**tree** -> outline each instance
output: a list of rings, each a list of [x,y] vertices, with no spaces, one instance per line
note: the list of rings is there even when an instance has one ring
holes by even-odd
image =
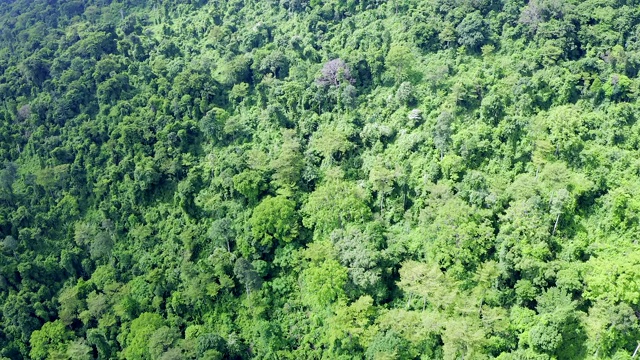
[[[3,250],[12,253],[15,257],[16,255],[16,250],[18,249],[19,243],[13,236],[9,235],[7,235],[4,239],[2,243],[2,246]]]
[[[313,242],[305,251],[305,257],[310,260],[310,264],[301,274],[303,298],[306,304],[315,308],[324,308],[345,297],[344,287],[348,278],[347,269],[341,265],[336,259],[335,248],[328,242]]]
[[[114,241],[110,235],[103,231],[98,233],[93,240],[90,245],[89,251],[92,259],[96,260],[99,259],[107,259],[111,256],[111,251],[114,245]]]
[[[633,309],[628,304],[622,303],[614,305],[608,300],[603,300],[597,302],[590,308],[588,318],[585,319],[585,329],[589,337],[589,353],[595,356],[612,356],[617,349],[630,349],[636,346],[636,340],[633,339],[639,331],[638,326]]]
[[[18,168],[16,164],[12,162],[8,162],[0,172],[0,198],[6,200],[11,201],[13,195],[13,188],[14,184],[18,177]]]
[[[60,303],[59,318],[62,323],[68,326],[72,324],[78,317],[81,311],[85,309],[85,304],[83,300],[83,294],[84,282],[80,281],[76,286],[66,288],[59,294],[58,300]]]
[[[309,143],[309,150],[319,153],[324,159],[326,163],[330,164],[344,155],[356,145],[348,139],[352,136],[354,130],[350,125],[339,122],[321,124],[320,128],[313,135]]]
[[[392,359],[403,355],[404,350],[408,350],[406,356],[408,358],[424,355],[435,358],[442,357],[441,341],[441,334],[444,323],[437,312],[408,310],[403,307],[397,307],[386,311],[380,311],[375,323],[380,327],[379,333],[372,339],[366,354],[376,360],[376,355],[384,360],[387,356]],[[393,342],[390,338],[394,336]]]
[[[238,279],[240,283],[244,285],[247,296],[253,291],[258,290],[262,286],[263,280],[259,275],[252,263],[247,260],[243,258],[238,258],[235,263],[233,271],[235,275]]]
[[[558,225],[561,216],[564,211],[564,209],[567,205],[572,199],[571,194],[565,189],[561,189],[552,194],[550,204],[551,215],[555,216],[555,220],[552,232],[552,236],[555,235]]]
[[[356,285],[363,288],[372,288],[379,284],[382,272],[379,266],[382,257],[376,243],[375,234],[371,234],[366,230],[362,230],[357,227],[351,226],[344,230],[336,229],[331,234],[331,238],[341,263],[344,266],[348,269],[349,279]]]
[[[330,234],[334,229],[343,228],[350,222],[361,223],[370,219],[371,215],[371,210],[366,203],[368,199],[368,195],[365,190],[351,182],[340,180],[330,180],[317,188],[309,197],[301,211],[306,215],[303,219],[303,224],[309,228],[315,228],[315,236],[318,237]]]
[[[48,322],[43,325],[41,329],[33,332],[30,339],[31,349],[29,353],[30,357],[34,359],[42,359],[62,355],[66,351],[67,343],[69,340],[73,339],[73,333],[69,331],[61,321],[57,320],[52,322]]]
[[[274,240],[281,243],[285,243],[293,241],[296,237],[298,232],[298,217],[295,209],[296,204],[284,196],[280,195],[275,197],[267,197],[259,204],[255,208],[249,221],[254,239],[262,246],[268,248],[273,247]]]
[[[148,345],[150,354],[152,359],[159,359],[165,353],[175,345],[176,341],[180,338],[180,334],[177,329],[166,326],[162,326],[153,333],[149,339],[149,343]]]
[[[483,17],[479,11],[475,11],[466,15],[464,19],[460,22],[456,28],[456,32],[458,33],[458,44],[465,46],[471,50],[475,51],[481,47],[485,42],[486,37],[485,32],[487,27],[485,24]]]
[[[259,65],[258,70],[263,73],[269,73],[273,74],[275,78],[281,79],[288,76],[289,68],[289,61],[286,55],[279,51],[274,51],[268,55],[263,58]]]
[[[446,309],[452,305],[456,295],[456,290],[450,287],[441,270],[437,267],[413,261],[406,261],[400,269],[400,281],[397,285],[409,296],[407,304],[411,304],[413,297],[418,297],[419,303],[423,310],[428,302],[436,307],[442,308]]]
[[[239,193],[243,195],[248,199],[250,204],[255,203],[259,197],[260,193],[266,189],[266,187],[263,180],[263,176],[261,172],[254,170],[246,170],[233,176],[234,187]]]
[[[363,344],[368,344],[372,333],[371,325],[376,314],[376,310],[373,304],[373,299],[367,295],[359,298],[351,304],[347,306],[344,305],[337,308],[334,316],[327,321],[327,333],[325,341],[329,345],[329,349],[335,354],[346,354],[363,351]]]
[[[493,230],[488,219],[484,218],[482,212],[469,207],[459,198],[451,198],[445,202],[437,209],[433,209],[435,217],[428,219],[432,222],[428,225],[426,238],[430,240],[427,242],[428,254],[443,267],[454,272],[462,271],[462,269],[453,269],[460,266],[467,270],[481,263],[493,245]]]
[[[295,188],[300,180],[301,174],[304,164],[304,159],[301,150],[301,145],[299,141],[295,136],[295,131],[291,130],[283,130],[283,141],[278,154],[274,159],[272,159],[269,165],[274,171],[272,178],[273,183],[280,187],[291,188]]]
[[[149,341],[157,330],[164,326],[165,322],[161,316],[157,314],[145,312],[131,322],[130,327],[130,331],[126,337],[123,354],[125,359],[130,360],[142,360],[151,359],[151,354],[149,348]]]
[[[393,191],[396,179],[398,176],[398,172],[388,168],[380,158],[371,169],[369,173],[369,181],[372,185],[373,190],[377,192],[378,195],[380,212],[384,212],[384,203],[385,197]]]
[[[392,77],[397,84],[401,83],[414,77],[413,67],[415,63],[415,58],[410,48],[405,44],[393,44],[390,48],[385,60],[385,64]]]
[[[229,93],[229,100],[234,103],[240,103],[246,98],[249,93],[249,86],[247,83],[241,82],[243,83],[235,84]]]
[[[85,339],[81,339],[71,342],[68,347],[66,354],[69,359],[88,360],[93,359],[93,351],[92,347],[88,345]]]
[[[397,359],[410,358],[411,354],[409,350],[409,345],[405,339],[398,334],[391,330],[384,332],[379,332],[372,340],[365,353],[368,360],[381,360],[385,359],[392,360]]]
[[[232,220],[227,217],[220,219],[216,220],[212,223],[207,232],[207,236],[213,241],[215,245],[220,246],[224,248],[229,252],[231,252],[231,241],[234,237],[234,231],[232,227]]]
[[[559,357],[567,357],[576,358],[584,356],[586,350],[584,343],[586,336],[584,328],[580,320],[580,315],[576,309],[576,303],[571,299],[570,295],[556,288],[551,288],[537,298],[538,321],[531,329],[529,333],[529,340],[532,347],[538,351]]]
[[[528,5],[523,8],[519,21],[529,27],[531,32],[535,33],[537,29],[539,24],[544,21],[541,7],[539,1],[531,1]]]
[[[226,342],[220,335],[213,333],[206,333],[199,336],[198,335],[196,349],[198,356],[202,356],[206,353],[215,351],[217,353],[222,357],[222,355],[226,350]]]
[[[448,148],[451,141],[451,134],[452,132],[451,125],[453,121],[453,115],[447,111],[443,111],[438,117],[433,133],[433,138],[435,147],[440,153],[440,160],[444,159],[444,155]]]
[[[396,92],[396,99],[399,104],[406,105],[412,104],[415,100],[415,90],[413,86],[410,82],[406,81],[401,83]]]
[[[199,126],[201,130],[207,139],[211,139],[213,141],[222,140],[223,130],[226,121],[229,117],[229,114],[225,110],[218,108],[213,108],[207,112],[199,121]]]
[[[325,63],[321,70],[321,75],[316,79],[316,83],[321,86],[326,87],[326,86],[337,87],[344,83],[353,84],[354,80],[352,76],[349,68],[345,61],[339,58],[336,58]]]
[[[33,55],[23,61],[20,67],[21,71],[26,78],[37,86],[41,86],[44,82],[49,76],[49,69],[48,65],[44,59],[38,55]]]
[[[487,342],[487,337],[484,330],[481,326],[479,319],[467,316],[465,317],[455,317],[448,320],[445,326],[445,329],[442,335],[443,347],[443,357],[446,359],[469,358],[481,358],[485,356],[485,352],[484,347]]]
[[[640,257],[634,250],[629,252],[616,255],[603,256],[598,258],[591,259],[587,264],[589,269],[585,278],[586,289],[585,294],[586,298],[593,300],[606,300],[616,302],[621,302],[634,305],[640,304],[640,294],[636,291],[631,291],[640,280],[640,272],[637,267],[640,262]]]

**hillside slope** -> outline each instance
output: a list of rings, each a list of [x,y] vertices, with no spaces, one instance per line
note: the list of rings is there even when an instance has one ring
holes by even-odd
[[[639,121],[640,9],[635,1],[516,0],[266,1],[65,1],[23,0],[0,2],[0,359],[630,359],[640,338],[640,125]]]

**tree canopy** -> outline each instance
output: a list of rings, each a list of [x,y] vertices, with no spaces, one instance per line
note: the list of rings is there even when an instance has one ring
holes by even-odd
[[[634,1],[570,0],[490,1],[414,0],[152,1],[130,0],[13,0],[0,2],[0,359],[631,359],[640,339],[640,78],[640,11]]]

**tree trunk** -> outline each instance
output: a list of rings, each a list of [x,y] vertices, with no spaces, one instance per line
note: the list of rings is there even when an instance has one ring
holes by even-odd
[[[561,213],[560,215],[560,212],[557,216],[554,226],[552,233],[552,236],[554,236],[556,232],[557,228],[557,227]]]

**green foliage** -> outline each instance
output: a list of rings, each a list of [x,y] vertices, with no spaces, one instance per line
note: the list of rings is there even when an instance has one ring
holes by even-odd
[[[640,294],[636,285],[640,279],[640,274],[638,271],[638,263],[640,260],[637,251],[629,251],[629,254],[622,254],[618,255],[614,258],[597,258],[593,259],[588,262],[589,269],[586,276],[585,281],[587,288],[584,294],[590,299],[600,299],[637,305],[640,301]]]
[[[274,241],[285,243],[293,241],[296,238],[298,230],[298,218],[294,202],[281,195],[274,197],[267,197],[259,204],[254,209],[250,220],[249,221],[254,239],[262,246],[268,247],[272,246]]]
[[[402,337],[392,331],[386,331],[388,332],[378,334],[372,341],[366,351],[366,358],[373,360],[382,360],[386,359],[388,360],[408,358],[410,357],[407,341]]]
[[[315,1],[73,1],[15,0],[0,6],[0,358],[5,359],[561,359],[630,359],[640,338],[640,260],[636,237],[640,230],[639,110],[640,14],[629,1]]]
[[[233,271],[236,277],[240,283],[244,285],[247,295],[253,290],[258,290],[261,286],[263,282],[259,274],[254,265],[254,264],[243,258],[240,258],[236,260]]]
[[[348,276],[346,268],[341,265],[335,258],[335,251],[330,243],[322,242],[315,242],[305,251],[311,262],[308,268],[304,270],[301,276],[303,283],[303,295],[311,306],[325,307],[339,299],[341,299],[345,297],[344,288]]]
[[[272,176],[272,184],[282,187],[295,187],[300,181],[302,172],[304,165],[304,158],[301,152],[301,145],[299,141],[295,136],[295,132],[291,130],[285,130],[283,133],[283,142],[280,148],[279,153],[276,157],[271,160],[270,165],[274,172]]]
[[[31,335],[30,343],[31,345],[30,357],[34,359],[43,359],[63,355],[67,346],[66,342],[73,338],[73,333],[69,331],[61,321],[57,320],[55,321],[44,324],[40,330],[36,330]]]
[[[155,348],[151,351],[151,346],[159,346],[156,343],[159,339],[152,342],[157,331],[162,329],[164,321],[161,316],[151,313],[142,313],[138,318],[134,319],[131,323],[129,331],[126,337],[124,350],[123,353],[125,359],[138,360],[151,359],[151,354],[157,351]],[[167,339],[161,340],[166,341]]]
[[[331,238],[341,263],[348,269],[350,279],[354,285],[365,288],[374,288],[378,286],[381,279],[382,272],[380,268],[382,261],[382,256],[379,250],[380,242],[378,234],[373,233],[376,229],[366,229],[362,230],[356,227],[349,227],[345,230],[335,229],[331,234]]]
[[[370,219],[371,215],[371,211],[366,202],[368,195],[365,190],[350,182],[335,180],[330,181],[318,187],[309,197],[302,209],[306,216],[303,219],[303,224],[307,227],[314,227],[317,235],[327,235],[335,229],[344,227],[348,223],[352,222],[359,223]]]
[[[252,203],[256,201],[261,192],[265,190],[262,173],[254,170],[247,170],[233,177],[234,188],[240,193],[246,197]]]
[[[394,80],[398,83],[409,79],[414,75],[414,71],[413,67],[415,62],[415,59],[410,48],[404,44],[393,44],[390,48],[386,58],[386,65],[391,73]]]
[[[479,11],[468,13],[456,28],[458,35],[458,43],[472,50],[477,50],[484,44],[486,35],[485,32],[487,27],[484,21],[483,17]]]

